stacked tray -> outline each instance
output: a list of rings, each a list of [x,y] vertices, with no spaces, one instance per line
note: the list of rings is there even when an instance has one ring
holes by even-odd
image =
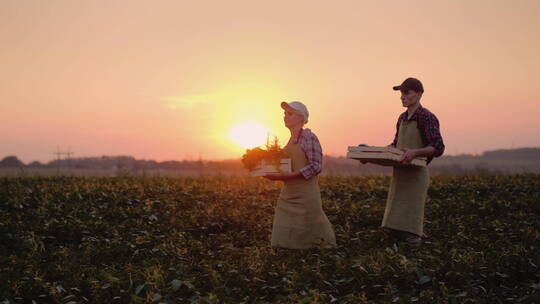
[[[355,159],[363,162],[375,164],[385,166],[411,166],[426,167],[427,163],[426,158],[422,157],[418,157],[412,160],[410,164],[404,164],[399,162],[404,152],[396,148],[392,147],[361,146],[349,146],[348,149],[347,158]]]

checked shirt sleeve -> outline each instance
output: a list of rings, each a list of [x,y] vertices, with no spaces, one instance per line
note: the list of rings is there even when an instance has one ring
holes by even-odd
[[[318,139],[316,135],[311,132],[305,132],[302,137],[300,141],[300,145],[304,152],[309,163],[308,165],[300,169],[299,171],[306,180],[310,178],[319,174],[322,170],[322,161],[323,159],[322,148]]]
[[[392,141],[391,146],[396,147],[397,145],[397,141],[399,130],[400,124],[402,119],[402,115],[400,115],[400,117],[398,119],[396,126],[396,131],[393,142]]]
[[[435,152],[432,156],[428,157],[428,163],[435,157],[439,157],[444,153],[445,147],[440,131],[439,122],[437,118],[433,113],[427,113],[421,116],[418,121],[421,125],[421,127],[426,144],[435,148]]]

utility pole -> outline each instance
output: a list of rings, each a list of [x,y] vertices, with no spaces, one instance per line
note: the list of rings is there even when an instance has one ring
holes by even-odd
[[[72,174],[73,173],[71,169],[72,169],[71,166],[71,156],[75,153],[71,151],[70,146],[68,146],[68,151],[65,153],[67,157],[68,162],[68,166],[69,172]]]
[[[56,156],[56,169],[57,167],[56,175],[59,175],[60,169],[60,162],[62,158],[63,154],[64,155],[67,157],[68,163],[68,168],[71,169],[71,156],[75,153],[71,151],[70,147],[68,147],[68,151],[66,152],[62,152],[60,149],[59,145],[57,145],[57,151],[52,154]]]
[[[61,151],[60,153],[60,148],[58,144],[57,147],[57,151],[52,154],[56,155],[56,166],[57,170],[56,171],[56,175],[59,175],[59,163],[62,153]]]

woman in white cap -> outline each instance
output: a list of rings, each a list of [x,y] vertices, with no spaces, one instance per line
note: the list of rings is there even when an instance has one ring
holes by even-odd
[[[302,128],[308,121],[309,114],[305,105],[299,101],[288,102],[282,102],[281,106],[284,110],[284,123],[291,133],[291,137],[284,150],[292,160],[292,173],[270,174],[264,176],[271,180],[281,180],[285,182],[280,194],[275,211],[271,241],[271,246],[294,249],[304,249],[318,247],[334,247],[336,244],[334,231],[322,208],[318,176],[322,169],[322,148],[316,135],[309,129]]]

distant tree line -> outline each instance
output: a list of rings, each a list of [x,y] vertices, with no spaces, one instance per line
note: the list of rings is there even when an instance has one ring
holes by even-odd
[[[153,160],[138,160],[131,156],[112,156],[88,157],[54,160],[47,163],[43,163],[36,161],[30,163],[26,165],[15,156],[8,156],[0,161],[0,168],[61,168],[84,169],[95,169],[118,170],[134,171],[162,169],[167,170],[195,170],[203,168],[208,169],[224,170],[231,169],[240,169],[242,164],[237,160],[209,161],[203,160],[187,161],[189,160],[177,161],[164,161],[160,162]]]
[[[193,171],[218,172],[245,172],[239,159],[234,159],[217,161],[209,160],[158,161],[137,159],[131,156],[115,156],[85,157],[55,160],[45,163],[36,161],[25,164],[15,156],[7,156],[0,161],[0,168],[48,168],[91,169],[112,170],[132,172],[141,172],[155,170]],[[521,148],[517,149],[487,151],[481,155],[475,155],[467,154],[451,156],[445,156],[436,159],[429,165],[431,173],[457,173],[480,172],[540,172],[540,148]],[[323,174],[372,174],[385,174],[391,172],[391,168],[374,165],[361,165],[358,161],[341,157],[325,156],[323,162]]]

